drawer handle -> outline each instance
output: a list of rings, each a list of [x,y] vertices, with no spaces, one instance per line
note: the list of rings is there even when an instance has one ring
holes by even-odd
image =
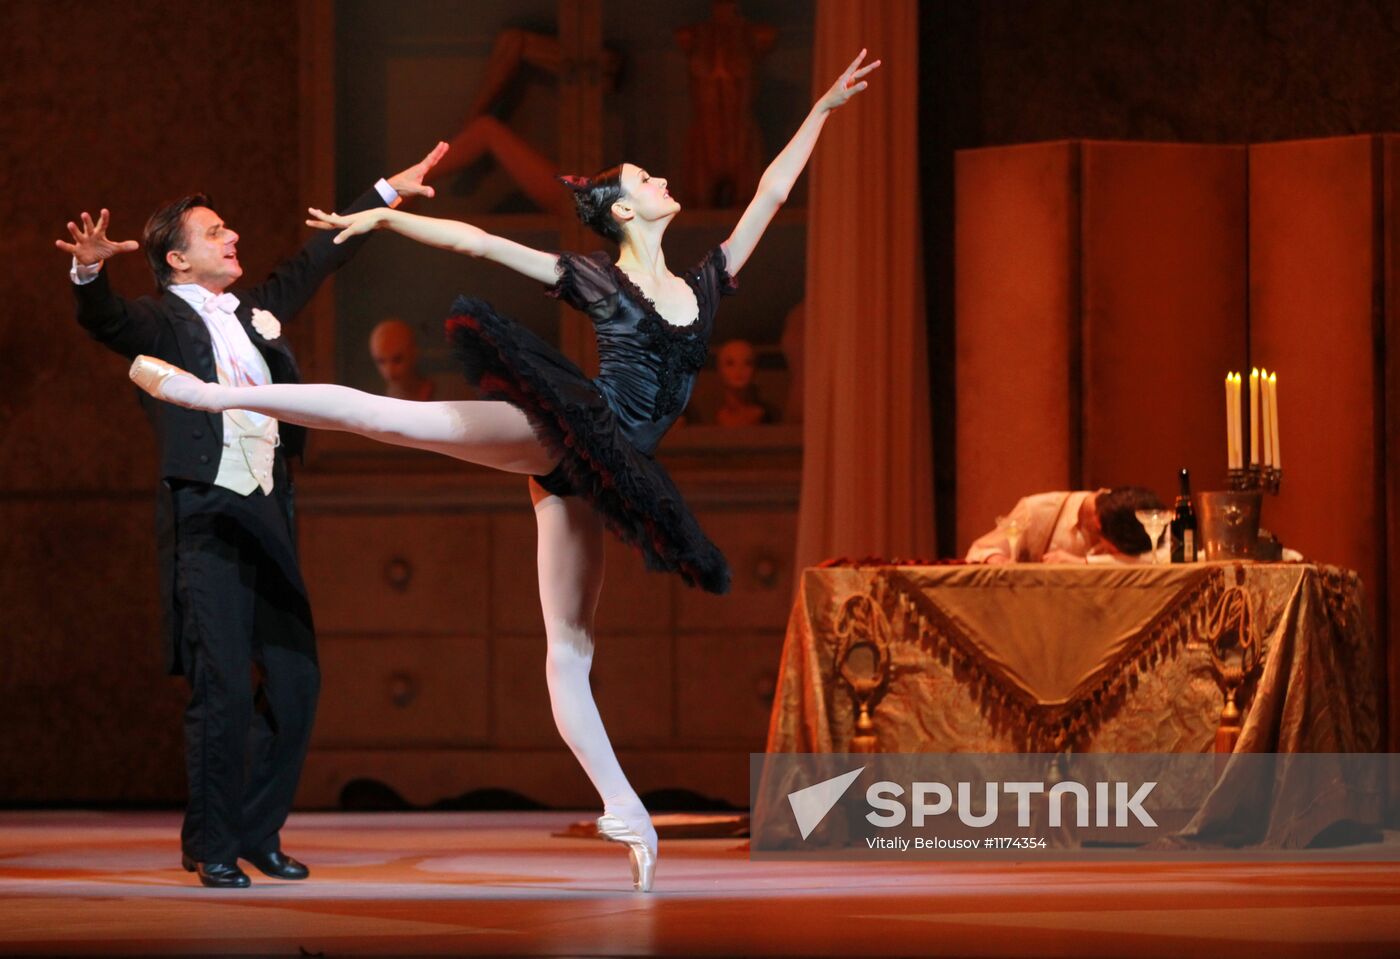
[[[754,688],[759,702],[766,707],[770,707],[776,694],[777,682],[777,675],[772,669],[762,671],[755,681]]]
[[[389,680],[388,687],[389,697],[394,706],[402,709],[407,707],[415,701],[418,695],[419,687],[415,678],[408,674],[399,672],[392,675]]]
[[[411,563],[403,557],[395,556],[386,563],[384,569],[384,579],[390,587],[398,591],[407,591],[413,576],[413,568]]]
[[[769,589],[775,587],[778,581],[780,570],[779,562],[771,556],[762,555],[753,563],[753,577],[761,587]]]

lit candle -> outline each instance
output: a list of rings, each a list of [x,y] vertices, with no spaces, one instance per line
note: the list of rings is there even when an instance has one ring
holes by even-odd
[[[1259,370],[1255,367],[1251,372],[1249,381],[1250,389],[1250,413],[1251,425],[1250,429],[1251,465],[1259,465]]]
[[[1262,462],[1265,467],[1273,466],[1272,437],[1270,425],[1272,420],[1271,407],[1271,396],[1268,386],[1269,372],[1264,368],[1260,368],[1261,416],[1260,427],[1262,435]]]
[[[1244,469],[1244,452],[1243,441],[1244,437],[1243,420],[1243,374],[1237,372],[1235,376],[1235,408],[1237,468]]]
[[[1243,466],[1242,421],[1241,401],[1242,391],[1242,375],[1237,372],[1232,374],[1230,386],[1229,403],[1231,437],[1232,451],[1231,468],[1240,470]]]
[[[1225,378],[1225,469],[1235,469],[1235,414],[1231,408],[1234,404],[1230,401],[1235,399],[1235,374],[1226,371]]]
[[[1281,469],[1281,461],[1279,445],[1278,402],[1276,371],[1269,376],[1269,386],[1268,390],[1270,399],[1270,436],[1272,455],[1272,464],[1275,469]]]

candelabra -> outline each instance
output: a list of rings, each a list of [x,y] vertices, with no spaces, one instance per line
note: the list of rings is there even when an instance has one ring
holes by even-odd
[[[1281,468],[1256,464],[1248,467],[1229,469],[1227,473],[1227,486],[1232,491],[1267,493],[1277,495],[1280,489],[1282,473]]]

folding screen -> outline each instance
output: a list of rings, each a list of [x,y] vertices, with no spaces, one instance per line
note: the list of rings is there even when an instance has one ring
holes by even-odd
[[[1220,486],[1226,469],[1223,375],[1246,361],[1246,154],[1242,147],[1088,142],[1063,142],[962,151],[956,161],[957,402],[958,540],[960,550],[1020,496],[1032,491],[1127,484],[1146,485],[1170,497],[1178,467],[1189,467],[1199,486]]]
[[[1389,632],[1391,690],[1399,689],[1400,641],[1390,608],[1397,594],[1395,494],[1400,473],[1394,461],[1395,440],[1385,432],[1396,427],[1396,361],[1385,348],[1397,341],[1395,159],[1400,137],[1366,135],[1250,146],[1250,362],[1277,370],[1281,381],[1280,442],[1285,476],[1279,496],[1266,505],[1265,521],[1312,559],[1358,570],[1373,601],[1379,628]],[[1392,705],[1390,731],[1392,747],[1400,743],[1400,714]]]
[[[1073,451],[1077,436],[1077,376],[1079,344],[1078,269],[1078,146],[1068,142],[958,152],[956,159],[956,398],[957,538],[960,552],[1024,491],[1072,486],[1079,469]]]

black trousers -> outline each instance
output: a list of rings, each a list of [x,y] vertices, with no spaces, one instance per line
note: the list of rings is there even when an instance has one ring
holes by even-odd
[[[231,863],[243,853],[278,851],[280,830],[289,813],[309,743],[320,683],[311,612],[297,562],[289,489],[243,496],[214,485],[175,481],[171,485],[175,530],[174,605],[180,624],[181,656],[191,691],[184,722],[189,801],[182,829],[182,851],[195,861]]]

